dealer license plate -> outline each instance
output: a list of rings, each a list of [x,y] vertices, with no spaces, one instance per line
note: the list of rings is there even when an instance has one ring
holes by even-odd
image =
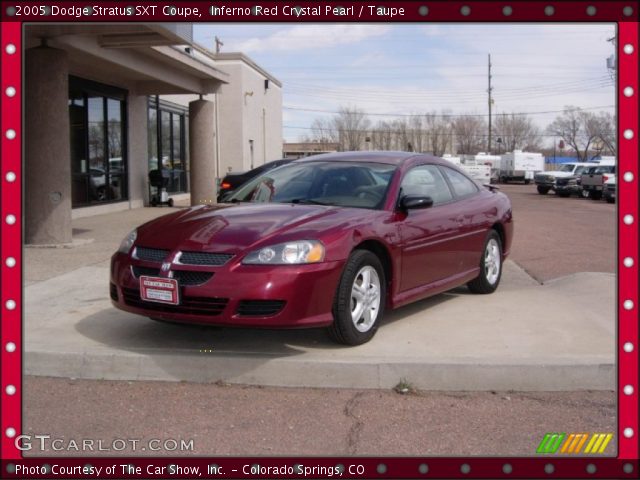
[[[178,305],[179,303],[179,287],[176,279],[144,276],[140,276],[140,296],[142,300],[160,303]]]

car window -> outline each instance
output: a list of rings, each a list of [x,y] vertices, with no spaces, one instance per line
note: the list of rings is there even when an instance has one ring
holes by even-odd
[[[575,171],[574,174],[578,175],[584,172],[587,167],[583,166],[577,166]]]
[[[413,168],[406,173],[401,184],[401,195],[414,195],[431,197],[435,205],[445,203],[452,200],[453,196],[445,180],[443,175],[435,165],[421,165]]]
[[[462,198],[472,195],[478,192],[478,187],[474,182],[461,173],[449,168],[443,167],[442,169],[450,182],[456,196]]]
[[[251,202],[304,203],[378,209],[384,202],[389,182],[396,166],[383,164],[350,162],[304,162],[286,165],[269,171],[248,182],[229,198],[230,201]]]

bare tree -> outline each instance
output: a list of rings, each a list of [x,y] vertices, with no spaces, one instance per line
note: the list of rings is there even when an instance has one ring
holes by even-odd
[[[385,121],[379,121],[371,132],[372,148],[376,150],[391,150],[393,143],[393,130],[392,125]]]
[[[567,106],[562,114],[558,116],[547,128],[548,132],[561,138],[574,150],[579,161],[586,161],[601,153],[605,147],[615,155],[615,122],[612,115],[604,113],[594,114],[573,106]]]
[[[364,111],[355,106],[353,107],[340,107],[339,113],[334,116],[331,121],[331,126],[337,133],[337,141],[340,145],[340,149],[350,151],[359,150],[363,147],[367,136],[367,132],[370,127],[371,123]]]
[[[597,150],[599,154],[605,154],[616,155],[617,151],[616,122],[615,118],[612,114],[605,112],[601,112],[596,114],[594,119],[595,127],[599,131],[598,135],[600,142],[597,142]]]
[[[484,118],[470,115],[456,117],[452,123],[452,130],[455,136],[457,147],[457,153],[462,154],[476,154],[483,149],[485,143],[484,139],[487,128]]]
[[[337,142],[338,136],[337,131],[335,131],[330,120],[316,119],[312,122],[311,127],[312,141],[317,143],[324,144],[333,143]]]
[[[427,142],[427,149],[436,156],[441,157],[447,150],[451,144],[452,134],[452,126],[450,121],[446,114],[439,115],[434,112],[433,113],[425,115],[425,123]]]
[[[496,115],[495,124],[495,136],[501,139],[503,147],[506,152],[512,151],[517,149],[524,150],[538,150],[540,147],[540,131],[530,118],[525,115],[506,114]]]

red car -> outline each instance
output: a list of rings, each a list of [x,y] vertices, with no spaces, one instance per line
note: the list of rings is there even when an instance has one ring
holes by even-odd
[[[165,321],[256,327],[327,327],[335,340],[352,346],[371,340],[381,322],[385,308],[394,308],[466,284],[473,293],[492,293],[500,282],[503,262],[510,249],[513,233],[512,209],[508,197],[489,186],[481,186],[449,162],[428,155],[398,152],[348,152],[313,156],[270,171],[250,181],[232,195],[231,204],[216,206],[199,206],[175,212],[142,225],[127,236],[111,261],[110,293],[114,306],[123,310]]]

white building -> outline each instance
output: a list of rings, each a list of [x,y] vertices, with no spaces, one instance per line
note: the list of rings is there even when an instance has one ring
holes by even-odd
[[[217,68],[229,75],[230,81],[219,88],[219,108],[220,164],[222,172],[248,170],[270,161],[282,158],[282,83],[242,53],[219,53],[214,56]]]

